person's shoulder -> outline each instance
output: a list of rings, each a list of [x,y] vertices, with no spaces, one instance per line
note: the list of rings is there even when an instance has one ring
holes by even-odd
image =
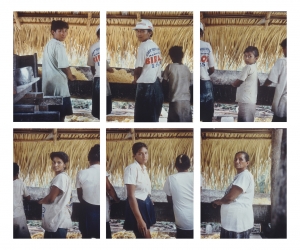
[[[134,162],[130,164],[125,168],[125,170],[128,169],[126,170],[133,169],[137,169],[138,168],[138,164],[135,162]]]

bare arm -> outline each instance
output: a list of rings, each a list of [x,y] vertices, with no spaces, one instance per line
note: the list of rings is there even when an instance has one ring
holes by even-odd
[[[167,199],[168,203],[173,203],[172,198],[172,196],[168,196],[167,194]]]
[[[230,193],[228,193],[221,199],[213,201],[213,204],[218,205],[227,204],[231,203],[243,192],[242,188],[238,187],[240,186],[232,185],[232,187],[229,192]]]
[[[267,78],[263,85],[264,86],[268,86],[272,84],[272,82],[268,79]]]
[[[96,71],[94,66],[90,66],[91,70],[91,71],[94,77]]]
[[[107,70],[107,72],[112,73],[114,72],[114,69],[110,67],[108,67]]]
[[[77,188],[77,192],[78,200],[81,202],[83,202],[83,189],[81,188]]]
[[[30,201],[31,197],[30,195],[26,196],[23,196],[25,200]]]
[[[214,67],[210,67],[208,70],[209,75],[213,74],[215,70]]]
[[[236,81],[231,84],[233,87],[238,87],[244,82],[242,80],[236,79],[238,80],[234,80]]]
[[[119,197],[118,197],[116,192],[114,188],[110,182],[107,176],[106,178],[106,190],[107,194],[113,198],[115,202],[119,202],[120,201]]]
[[[53,203],[56,197],[62,192],[58,187],[54,186],[52,186],[49,194],[38,202],[40,204],[49,204]]]
[[[136,84],[137,79],[139,78],[142,72],[143,67],[142,69],[142,67],[137,67],[139,68],[135,68],[134,73],[134,81],[131,83]]]
[[[76,78],[73,74],[72,76],[72,73],[70,69],[70,67],[66,67],[68,68],[61,68],[61,69],[66,75],[68,79],[72,81],[76,80]]]

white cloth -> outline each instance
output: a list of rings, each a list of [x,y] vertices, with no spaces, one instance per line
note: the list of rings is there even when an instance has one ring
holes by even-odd
[[[135,68],[142,67],[142,72],[140,76],[137,80],[137,83],[153,83],[155,82],[157,78],[161,79],[161,52],[158,46],[150,39],[146,41],[141,43],[138,49],[136,62],[135,64]]]
[[[56,232],[58,228],[72,228],[71,213],[69,206],[71,195],[71,180],[69,176],[64,172],[62,172],[54,177],[50,184],[49,193],[52,186],[55,186],[61,190],[61,193],[57,196],[52,204],[42,204],[42,228],[49,232]]]
[[[95,73],[94,77],[100,77],[100,41],[95,42],[90,48],[88,55],[88,59],[87,64],[88,66],[92,66],[95,67]]]
[[[106,192],[106,221],[107,223],[110,219],[110,199],[108,194]],[[109,177],[110,176],[106,171],[106,177]]]
[[[24,208],[23,203],[23,197],[25,197],[29,196],[29,194],[27,190],[25,185],[22,180],[18,179],[17,179],[13,181],[13,218],[19,217],[21,216],[25,216]]]
[[[165,69],[163,76],[164,81],[165,80],[169,80],[169,100],[170,102],[181,101],[189,101],[190,99],[190,90],[189,88],[191,84],[192,86],[192,79],[191,74],[187,66],[182,64],[177,63],[173,63],[168,65]]]
[[[215,66],[215,62],[211,45],[207,42],[200,40],[200,80],[210,80],[210,77],[208,73],[208,69]]]
[[[193,197],[194,189],[193,191],[194,181],[194,176],[193,172],[181,172],[174,174],[167,177],[163,190],[167,195],[172,197],[174,214],[175,216],[175,223],[178,228],[184,230],[193,230]]]
[[[254,227],[254,222],[253,207],[252,207],[254,195],[254,182],[252,174],[246,169],[242,172],[236,175],[233,181],[227,189],[225,193],[226,195],[234,184],[239,187],[244,191],[230,204],[225,204],[221,205],[221,223],[222,227],[228,231],[238,232],[242,232],[250,229]]]
[[[273,101],[272,106],[272,110],[276,116],[281,117],[286,117],[287,115],[287,58],[279,58],[275,63],[268,77],[268,79],[272,82],[276,84],[276,87]]]
[[[125,168],[124,173],[124,184],[131,184],[136,186],[135,193],[135,197],[141,200],[145,200],[150,193],[151,195],[151,184],[149,176],[147,172],[147,168],[145,166],[141,167],[139,163],[137,161],[133,161],[135,162],[131,164]],[[127,199],[127,189],[125,185],[125,196]]]
[[[91,165],[88,169],[82,170],[77,173],[76,182],[76,188],[82,188],[83,192],[83,199],[88,203],[94,205],[100,205],[100,165],[98,164],[94,164],[96,165]]]
[[[236,97],[236,102],[245,103],[249,103],[256,104],[257,100],[258,83],[258,79],[257,68],[256,64],[250,64],[252,65],[247,65],[243,68],[238,77],[239,81],[240,80],[244,82],[238,87],[237,86]]]
[[[67,55],[66,50],[63,43],[53,38],[46,45],[44,49],[43,55],[42,68],[42,90],[45,96],[57,96],[68,97],[70,96],[68,84],[68,79],[65,73],[60,69],[69,67],[69,64]]]

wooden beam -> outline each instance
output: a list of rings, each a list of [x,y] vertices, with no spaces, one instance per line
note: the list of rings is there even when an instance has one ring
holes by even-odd
[[[88,29],[90,26],[92,16],[92,14],[90,11],[88,14],[87,27]]]
[[[185,25],[155,25],[154,29],[155,28],[159,28],[157,27],[164,28],[173,28],[188,27],[193,27],[193,24],[187,24]],[[118,24],[120,25],[114,24],[107,24],[107,27],[134,27],[133,25],[123,24]]]
[[[46,13],[34,13],[18,12],[18,17],[37,18],[80,18],[85,19],[87,18],[86,14],[64,14]],[[100,14],[92,14],[91,18],[96,18],[100,19]]]
[[[193,20],[193,15],[177,15],[179,16],[173,15],[169,15],[171,16],[166,15],[162,16],[150,15],[143,15],[138,12],[136,15],[111,15],[109,14],[107,15],[107,19],[132,19],[140,21],[138,20],[142,19],[157,20],[173,19],[188,20]]]
[[[233,18],[240,19],[261,19],[265,17],[265,15],[255,15],[245,14],[247,15],[239,14],[214,14],[206,14],[204,11],[203,16],[203,18],[220,19],[229,19]],[[287,17],[285,16],[274,16],[269,20],[287,20]]]
[[[265,27],[267,27],[270,21],[271,16],[271,12],[267,12],[266,14],[265,21],[266,19],[265,23]]]
[[[260,27],[263,25],[261,24],[219,24],[221,25],[216,24],[210,25],[211,24],[206,24],[205,27],[223,27],[221,26],[226,27],[244,27],[255,26]],[[286,26],[286,24],[271,24],[268,26]]]
[[[32,22],[24,22],[21,24],[25,25],[23,24],[36,25],[44,25],[51,26],[51,23],[50,22],[48,23]],[[70,26],[87,26],[87,24],[70,23],[69,23],[67,24]],[[90,27],[95,27],[99,25],[100,24],[91,24]],[[15,22],[14,24],[16,24]]]
[[[18,12],[13,12],[15,20],[16,23],[18,28],[19,28],[20,31],[21,29],[21,24],[18,16]]]
[[[53,140],[54,144],[56,144],[58,133],[57,132],[57,128],[53,129]]]

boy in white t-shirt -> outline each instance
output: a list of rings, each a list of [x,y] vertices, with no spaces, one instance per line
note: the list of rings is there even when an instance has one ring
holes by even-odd
[[[17,163],[13,163],[13,238],[31,238],[28,228],[25,214],[23,204],[23,198],[27,199],[25,200],[30,200],[30,196],[23,181],[19,179],[18,174],[19,176],[19,167]]]
[[[191,74],[187,66],[181,63],[184,55],[181,46],[174,46],[170,48],[169,53],[173,63],[168,65],[165,69],[163,76],[164,82],[169,82],[169,103],[168,122],[192,122],[192,116],[190,102],[190,87],[192,83],[192,79]]]
[[[175,165],[178,172],[179,173],[168,176],[163,189],[167,196],[168,202],[173,203],[173,207],[177,231],[176,238],[193,238],[193,193],[194,177],[193,172],[189,172],[188,170],[190,167],[190,160],[187,155],[181,154],[176,158]]]
[[[256,109],[257,95],[259,82],[258,81],[256,61],[257,61],[259,54],[258,49],[253,46],[248,46],[244,52],[244,60],[246,65],[239,74],[238,79],[234,82],[232,84],[233,87],[237,87],[236,96],[236,102],[238,102],[239,109],[238,114],[238,122],[254,122],[255,113]]]

